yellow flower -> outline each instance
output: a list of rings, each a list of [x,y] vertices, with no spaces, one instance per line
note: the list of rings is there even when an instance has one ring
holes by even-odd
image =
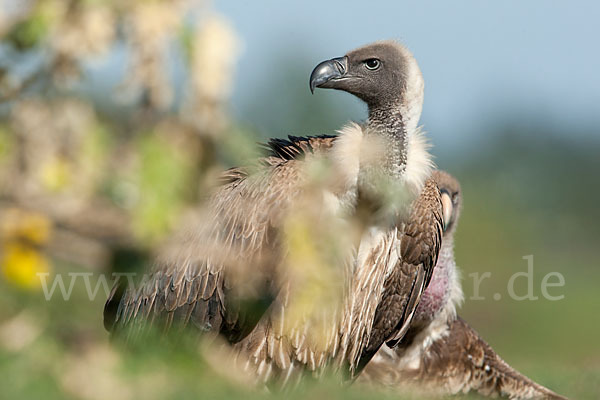
[[[44,273],[50,271],[50,264],[39,247],[43,245],[48,241],[51,234],[51,221],[44,215],[13,208],[6,211],[0,216],[0,237],[1,241],[0,250],[0,265],[6,279],[17,286],[24,288],[37,288],[41,285],[37,273]]]
[[[50,264],[44,255],[36,248],[28,244],[16,241],[5,243],[1,260],[3,272],[6,279],[17,286],[28,289],[32,289],[40,287],[40,282],[39,273],[47,273],[50,269]]]

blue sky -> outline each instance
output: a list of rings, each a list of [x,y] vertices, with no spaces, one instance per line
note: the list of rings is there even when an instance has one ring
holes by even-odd
[[[421,120],[436,145],[463,145],[468,141],[476,142],[489,128],[490,122],[529,124],[542,120],[568,136],[582,127],[600,137],[600,111],[600,2],[589,1],[515,0],[505,1],[464,0],[456,1],[346,1],[216,0],[213,5],[219,12],[229,18],[243,41],[243,49],[237,69],[233,108],[239,118],[260,125],[245,109],[270,81],[272,74],[285,59],[297,52],[296,69],[289,73],[300,74],[307,81],[313,66],[324,59],[342,55],[348,50],[371,41],[390,38],[399,39],[413,51],[425,76],[426,88],[424,112]],[[340,126],[346,118],[362,119],[366,114],[356,101],[322,91],[314,96],[327,96],[325,105],[336,102],[348,103],[347,115],[337,116]],[[276,110],[281,99],[265,99],[264,107]],[[278,96],[287,96],[283,87]]]

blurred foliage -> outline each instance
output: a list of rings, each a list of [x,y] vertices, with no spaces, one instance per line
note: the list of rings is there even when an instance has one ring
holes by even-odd
[[[12,5],[10,14],[2,15],[0,78],[1,121],[0,140],[2,199],[24,208],[48,214],[61,225],[71,214],[88,206],[99,214],[120,212],[123,217],[118,232],[102,232],[103,239],[110,235],[117,242],[122,231],[131,231],[136,246],[149,248],[166,236],[187,204],[205,195],[209,182],[198,178],[216,163],[213,144],[229,127],[225,108],[236,51],[236,37],[226,21],[210,11],[210,7],[202,1],[135,1],[126,3],[89,1],[31,0]],[[112,49],[126,45],[128,69],[114,82],[105,82],[116,89],[109,98],[99,100],[85,90],[90,84],[89,66],[100,59],[110,57]],[[187,84],[184,92],[174,99],[169,65],[174,59],[180,63]],[[127,118],[117,118],[105,112],[107,101],[115,109],[127,108]]]
[[[49,279],[72,272],[95,272],[89,283],[95,289],[101,273],[138,268],[192,206],[202,202],[222,167],[243,163],[256,156],[259,133],[294,134],[331,132],[331,122],[348,113],[348,101],[335,109],[322,107],[335,94],[311,98],[297,59],[280,60],[288,65],[273,72],[268,85],[260,81],[244,113],[260,129],[232,120],[227,111],[238,45],[234,30],[203,1],[132,0],[127,2],[80,0],[16,0],[15,6],[0,12],[0,250],[3,275],[0,281],[0,379],[3,398],[89,399],[112,398],[264,398],[266,393],[248,391],[247,385],[206,360],[212,358],[195,340],[185,338],[175,349],[155,339],[129,350],[109,345],[102,323],[103,289],[90,302],[83,282],[77,280],[69,302],[56,295],[48,302],[36,279],[37,272],[50,272]],[[600,325],[596,284],[600,279],[596,250],[600,236],[597,175],[600,170],[599,142],[573,143],[567,134],[541,122],[536,128],[492,124],[487,136],[495,138],[488,145],[439,165],[457,176],[463,185],[464,207],[457,236],[457,261],[464,271],[463,282],[467,300],[461,313],[513,366],[559,392],[578,399],[594,399],[600,392],[600,348],[595,344]],[[552,289],[566,297],[560,301],[515,301],[508,298],[505,284],[513,273],[527,270],[523,256],[534,254],[534,293],[540,297],[540,282],[546,273],[556,271],[564,275],[566,286]],[[373,392],[359,387],[342,387],[329,380],[319,383],[308,381],[295,391],[269,396],[291,398],[373,398]],[[100,86],[115,89],[109,96],[93,91],[92,68],[117,69],[109,60],[125,49],[125,70],[102,81]],[[480,293],[486,300],[469,300],[474,288],[469,273],[492,272],[492,277],[481,284]],[[296,261],[300,265],[317,253],[300,240]],[[308,227],[299,220],[289,231],[292,241]],[[265,98],[279,99],[273,110],[263,104]],[[528,288],[520,281],[515,289],[521,294]]]
[[[179,212],[186,198],[186,184],[190,182],[190,170],[192,166],[186,158],[186,154],[159,136],[154,135],[142,137],[136,145],[140,156],[136,182],[139,189],[139,203],[133,210],[133,218],[134,230],[141,238],[158,239],[173,226],[172,215]]]

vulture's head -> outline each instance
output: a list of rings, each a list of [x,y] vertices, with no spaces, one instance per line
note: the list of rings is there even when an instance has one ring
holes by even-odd
[[[443,171],[437,170],[432,173],[432,177],[440,189],[443,213],[444,231],[444,238],[445,238],[453,234],[456,228],[456,225],[459,218],[462,204],[460,183],[453,176]]]
[[[342,90],[352,94],[366,102],[371,110],[379,108],[388,109],[403,105],[413,109],[417,106],[419,114],[423,99],[423,79],[416,61],[410,52],[402,45],[394,41],[383,41],[364,46],[350,52],[344,56],[321,62],[313,71],[310,78],[310,88],[312,92],[316,88],[328,88]]]

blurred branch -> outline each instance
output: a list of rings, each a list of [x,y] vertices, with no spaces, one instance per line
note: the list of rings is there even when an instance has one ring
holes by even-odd
[[[73,263],[95,268],[108,265],[112,253],[122,248],[146,249],[160,242],[170,231],[181,212],[206,194],[219,164],[216,143],[221,143],[231,126],[227,108],[235,62],[239,46],[237,36],[227,20],[212,13],[204,1],[170,0],[134,0],[127,2],[69,0],[32,0],[6,24],[0,40],[0,104],[9,103],[0,116],[0,215],[13,208],[39,214],[49,220],[52,227],[51,240],[43,246],[51,255]],[[116,53],[125,68],[109,78],[103,77],[102,88],[96,88],[93,68],[87,68],[99,59],[112,60]],[[235,142],[232,152],[239,153],[246,143]],[[116,70],[114,64],[103,68]],[[177,82],[185,82],[178,91]],[[178,76],[173,77],[174,65]]]
[[[0,88],[2,89],[0,92],[0,104],[2,104],[14,100],[20,96],[36,83],[42,76],[48,72],[44,69],[36,72],[32,74],[15,86],[7,88],[7,75],[8,75],[6,70],[2,70],[0,76]]]
[[[136,242],[130,228],[130,218],[124,211],[99,200],[93,201],[76,208],[65,207],[59,202],[49,202],[47,198],[26,198],[15,196],[3,196],[0,200],[0,220],[7,211],[17,208],[44,215],[51,220],[52,234],[46,249],[50,255],[68,262],[96,269],[105,267],[110,260],[111,253],[113,248],[139,248],[140,244]]]

